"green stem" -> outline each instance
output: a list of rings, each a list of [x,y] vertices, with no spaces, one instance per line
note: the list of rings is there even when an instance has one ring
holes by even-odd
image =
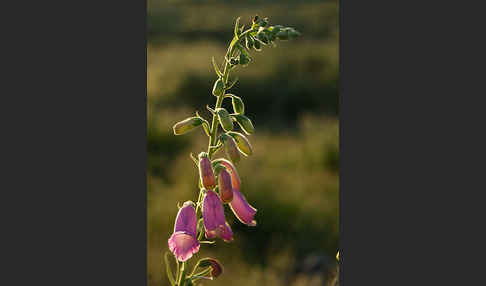
[[[186,262],[182,262],[182,265],[180,271],[181,269],[181,274],[178,281],[177,285],[182,286],[184,285],[185,279],[186,270],[185,268]]]
[[[222,78],[224,86],[228,86],[228,81],[230,70],[230,63],[226,60],[232,57],[238,43],[243,39],[245,35],[253,31],[253,29],[251,28],[241,34],[238,40],[235,39],[235,36],[232,40],[227,52],[225,56],[225,60],[224,70]],[[214,113],[213,115],[210,132],[208,151],[209,156],[210,160],[214,152],[211,148],[211,146],[216,146],[218,125],[217,117]],[[176,277],[178,286],[184,286],[186,279],[186,273],[187,271],[186,266],[186,262],[182,262],[182,266],[177,270],[178,274],[180,271],[180,276]],[[214,109],[221,108],[225,94],[226,90],[225,88],[222,95],[217,97],[216,103]],[[202,195],[200,189],[198,199],[198,203],[196,209],[196,214],[199,221],[199,217],[198,210],[200,210],[199,205],[201,201]],[[206,274],[204,271],[197,274]]]
[[[233,39],[227,52],[225,56],[225,61],[224,70],[222,78],[224,87],[228,85],[228,81],[230,69],[230,65],[227,59],[230,59],[233,55],[237,44],[243,39],[246,34],[250,33],[254,29],[248,29],[247,31],[243,32],[240,36],[238,40]],[[210,147],[216,145],[217,133],[218,126],[217,117],[214,113],[213,115],[211,127],[208,150],[209,158],[211,159],[213,152]],[[222,104],[226,90],[225,88],[222,95],[217,97],[216,103],[214,109],[221,108]]]

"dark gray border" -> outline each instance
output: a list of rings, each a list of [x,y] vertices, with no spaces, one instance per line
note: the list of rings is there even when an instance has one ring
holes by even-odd
[[[94,1],[54,2],[48,1],[25,3],[3,9],[13,19],[6,19],[7,26],[2,38],[2,55],[2,112],[2,184],[2,257],[4,269],[0,278],[0,285],[146,285],[146,279],[146,62],[146,1]]]

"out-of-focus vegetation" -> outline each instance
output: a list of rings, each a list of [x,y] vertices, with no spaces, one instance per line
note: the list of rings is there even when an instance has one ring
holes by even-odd
[[[172,135],[172,124],[194,114],[196,110],[209,119],[205,104],[214,105],[215,98],[211,94],[212,85],[216,77],[211,65],[212,55],[220,62],[232,37],[234,21],[238,16],[242,16],[241,24],[246,24],[254,14],[269,17],[270,23],[294,27],[302,33],[302,37],[294,41],[277,43],[277,48],[265,47],[262,52],[251,52],[254,60],[247,68],[238,68],[232,73],[241,80],[230,92],[244,98],[248,116],[252,119],[257,132],[249,137],[254,149],[254,154],[237,165],[242,181],[242,191],[252,205],[258,209],[256,217],[258,224],[255,228],[244,226],[235,219],[231,211],[225,214],[234,232],[235,241],[228,244],[219,240],[213,245],[203,244],[196,258],[211,256],[220,260],[224,267],[223,275],[203,285],[331,285],[335,283],[336,269],[335,255],[338,249],[339,144],[338,133],[338,98],[337,94],[338,72],[338,1],[246,1],[220,0],[206,1],[184,0],[176,1],[148,0],[148,128],[147,141],[148,147],[147,170],[148,192],[148,285],[168,285],[163,264],[163,252],[168,251],[167,240],[172,232],[178,202],[197,199],[197,171],[189,156],[190,151],[196,154],[207,148],[207,138],[201,130],[182,136]],[[229,110],[231,104],[224,104]]]

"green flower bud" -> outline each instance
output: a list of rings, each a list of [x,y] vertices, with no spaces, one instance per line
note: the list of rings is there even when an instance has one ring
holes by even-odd
[[[220,135],[221,140],[223,143],[226,155],[228,156],[233,163],[238,163],[240,160],[240,154],[239,152],[235,141],[234,138],[224,133]]]
[[[230,60],[230,64],[233,65],[238,65],[239,64],[239,60],[236,58],[231,58]]]
[[[257,23],[259,19],[259,16],[257,15],[252,19],[252,23],[254,24],[258,24]]]
[[[214,84],[212,92],[214,96],[221,96],[224,92],[224,86],[223,82],[221,78],[218,78]]]
[[[234,112],[238,114],[244,114],[245,109],[244,104],[241,98],[237,96],[233,95],[231,95],[232,97],[232,104]]]
[[[264,45],[265,43],[265,45],[269,43],[269,41],[267,37],[264,33],[261,33],[257,34],[258,41],[259,39]]]
[[[292,28],[289,28],[288,30],[288,34],[291,39],[293,39],[298,37],[302,34],[301,33]]]
[[[289,38],[289,31],[286,29],[284,29],[280,31],[276,34],[276,37],[280,40],[288,40]]]
[[[254,42],[254,49],[257,51],[261,51],[261,45],[260,41],[259,41],[255,39]]]
[[[225,131],[229,131],[233,130],[233,122],[228,112],[223,108],[219,108],[215,110],[218,116],[219,121],[221,125]]]
[[[248,56],[243,53],[240,53],[239,58],[239,62],[242,66],[246,66],[250,61],[251,60]]]
[[[248,135],[254,133],[254,127],[250,119],[244,115],[240,114],[235,114],[237,115],[231,115],[236,121],[240,126],[244,132]]]
[[[231,136],[235,139],[237,146],[240,152],[244,154],[245,156],[249,156],[252,155],[252,147],[249,142],[247,138],[242,134],[237,132],[228,132],[227,134]]]
[[[258,25],[261,27],[263,27],[267,26],[268,22],[268,18],[263,18],[265,19],[262,19],[258,21]]]
[[[245,39],[246,46],[248,50],[251,50],[253,48],[254,42],[253,38],[251,36],[247,36]]]
[[[201,118],[195,117],[191,117],[177,123],[173,126],[173,131],[175,135],[181,135],[193,130],[203,124],[203,120]]]
[[[284,27],[280,25],[274,25],[276,26],[272,26],[267,29],[269,31],[273,34],[275,35],[276,34]]]
[[[269,33],[266,34],[267,38],[268,38],[269,42],[272,42],[276,40],[276,37],[274,33],[269,32]]]

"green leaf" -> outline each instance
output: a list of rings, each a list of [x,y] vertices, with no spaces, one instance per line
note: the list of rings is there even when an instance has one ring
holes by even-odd
[[[229,131],[233,130],[233,122],[226,109],[222,108],[217,108],[216,111],[219,121],[221,125],[225,131]]]
[[[198,127],[202,125],[204,121],[205,120],[199,117],[189,117],[191,118],[186,118],[185,120],[178,122],[173,126],[173,133],[176,135],[181,135],[191,131]]]
[[[170,254],[169,252],[165,252],[164,258],[166,266],[166,270],[168,278],[172,286],[176,285],[175,282],[175,280],[170,266],[168,256]]]
[[[228,90],[232,88],[238,80],[240,78],[236,77],[235,78],[226,88],[226,90]]]
[[[242,66],[246,66],[252,59],[249,54],[243,46],[239,45],[238,44],[238,48],[240,52],[239,62]]]
[[[238,148],[240,152],[246,156],[248,156],[252,155],[252,147],[250,143],[246,137],[242,134],[237,132],[227,132],[228,135],[232,136],[235,140]]]
[[[254,133],[254,127],[250,119],[244,115],[240,114],[234,114],[230,116],[235,119],[235,120],[240,126],[243,131],[248,135]]]
[[[235,95],[231,95],[232,99],[232,104],[234,112],[238,114],[244,114],[245,108],[244,104],[241,98]]]
[[[254,38],[254,49],[257,51],[261,51],[261,42],[258,40]]]
[[[234,35],[236,39],[239,39],[239,22],[241,17],[238,17],[236,20],[235,26],[234,29]]]
[[[203,125],[202,125],[205,132],[207,136],[211,136],[210,132],[210,128],[208,123],[204,122]]]
[[[212,57],[212,61],[213,67],[215,71],[219,78],[221,78],[223,75],[219,69],[216,62],[215,61],[214,57]]]
[[[221,96],[224,92],[224,86],[222,78],[218,78],[215,82],[213,87],[212,94],[215,96]]]

